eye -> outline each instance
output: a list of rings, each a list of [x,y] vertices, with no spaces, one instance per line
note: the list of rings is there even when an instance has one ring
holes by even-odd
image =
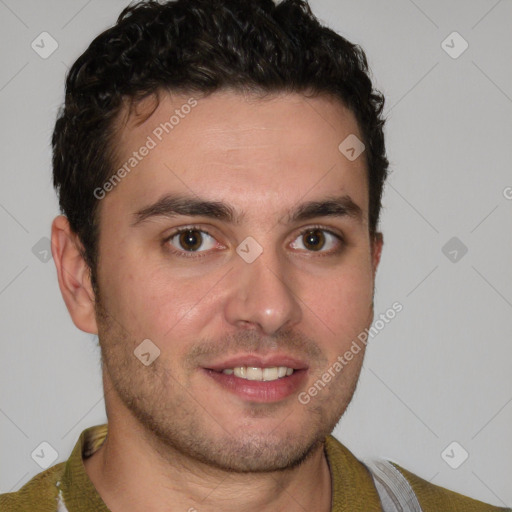
[[[168,247],[169,251],[176,255],[182,257],[195,258],[206,256],[207,252],[219,245],[215,238],[206,231],[195,226],[188,226],[177,229],[163,241]],[[312,226],[302,231],[296,239],[292,242],[291,247],[294,249],[304,250],[308,252],[316,252],[327,255],[340,253],[345,244],[343,237],[321,226]]]
[[[295,241],[291,244],[294,249],[304,249],[310,252],[322,252],[326,253],[333,252],[338,252],[343,244],[343,240],[341,236],[321,227],[313,227],[302,231]]]
[[[178,253],[189,252],[203,252],[211,249],[215,247],[215,239],[205,231],[192,227],[177,229],[173,234],[168,237],[166,241],[176,248]]]

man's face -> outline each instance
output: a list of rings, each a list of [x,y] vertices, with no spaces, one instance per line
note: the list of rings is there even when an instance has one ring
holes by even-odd
[[[368,230],[368,193],[364,155],[350,162],[337,147],[351,133],[362,139],[353,115],[336,100],[288,94],[264,100],[224,91],[199,99],[193,108],[182,108],[191,96],[163,97],[155,113],[137,127],[132,118],[119,136],[119,168],[138,150],[140,160],[100,203],[100,226],[98,278],[100,297],[97,312],[98,333],[102,349],[106,384],[106,400],[109,419],[136,418],[156,444],[172,446],[179,452],[216,467],[237,471],[267,471],[290,467],[304,459],[335,426],[353,395],[363,358],[364,349],[305,405],[297,397],[310,388],[373,320],[373,287],[380,245],[372,247]],[[286,366],[296,370],[292,375],[268,381],[255,381],[220,372],[240,366],[263,367]],[[230,221],[219,209],[183,210],[178,214],[164,213],[177,202],[147,208],[167,196],[226,204],[233,215]],[[160,355],[146,367],[133,352],[147,338],[160,350]],[[360,210],[344,203],[346,214],[339,207],[299,209],[304,203],[325,201],[349,198]],[[181,114],[168,134],[158,126],[171,118],[177,108]],[[139,147],[155,145],[142,158]],[[178,228],[190,228],[189,232],[175,234]],[[259,378],[259,369],[246,372]],[[264,378],[275,379],[273,369]]]

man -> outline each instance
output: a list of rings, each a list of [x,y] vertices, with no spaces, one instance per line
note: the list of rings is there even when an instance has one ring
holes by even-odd
[[[383,138],[383,96],[372,88],[363,51],[318,23],[304,1],[285,0],[277,6],[270,0],[181,0],[164,4],[145,2],[124,10],[115,26],[97,37],[69,71],[65,102],[53,135],[54,179],[62,211],[52,224],[52,244],[61,292],[76,327],[99,336],[108,424],[84,430],[69,459],[39,474],[17,492],[0,496],[0,510],[119,511],[267,511],[424,510],[489,511],[498,509],[431,484],[396,465],[383,462],[367,468],[330,434],[352,399],[364,357],[365,343],[343,365],[339,359],[372,323],[374,284],[383,244],[378,225],[382,191],[388,168]]]

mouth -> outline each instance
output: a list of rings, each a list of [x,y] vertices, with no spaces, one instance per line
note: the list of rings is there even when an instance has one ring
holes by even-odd
[[[305,362],[286,356],[275,356],[267,359],[257,356],[243,356],[202,368],[202,370],[224,390],[236,395],[244,400],[263,403],[280,401],[299,391],[304,384],[307,373],[308,366]]]

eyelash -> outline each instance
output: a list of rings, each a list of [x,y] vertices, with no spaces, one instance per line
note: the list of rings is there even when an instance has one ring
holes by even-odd
[[[165,238],[162,242],[170,253],[177,256],[187,258],[201,258],[207,256],[210,251],[182,251],[169,248],[171,247],[169,241],[176,236],[182,233],[190,231],[198,231],[206,234],[214,239],[216,238],[205,229],[194,225],[177,228],[173,233]],[[298,233],[297,237],[295,239],[311,231],[317,230],[321,230],[333,236],[338,240],[340,247],[334,250],[327,252],[318,251],[318,256],[333,256],[339,254],[346,244],[344,237],[340,234],[337,233],[322,225],[312,225]],[[310,253],[315,253],[315,251],[306,251]]]

